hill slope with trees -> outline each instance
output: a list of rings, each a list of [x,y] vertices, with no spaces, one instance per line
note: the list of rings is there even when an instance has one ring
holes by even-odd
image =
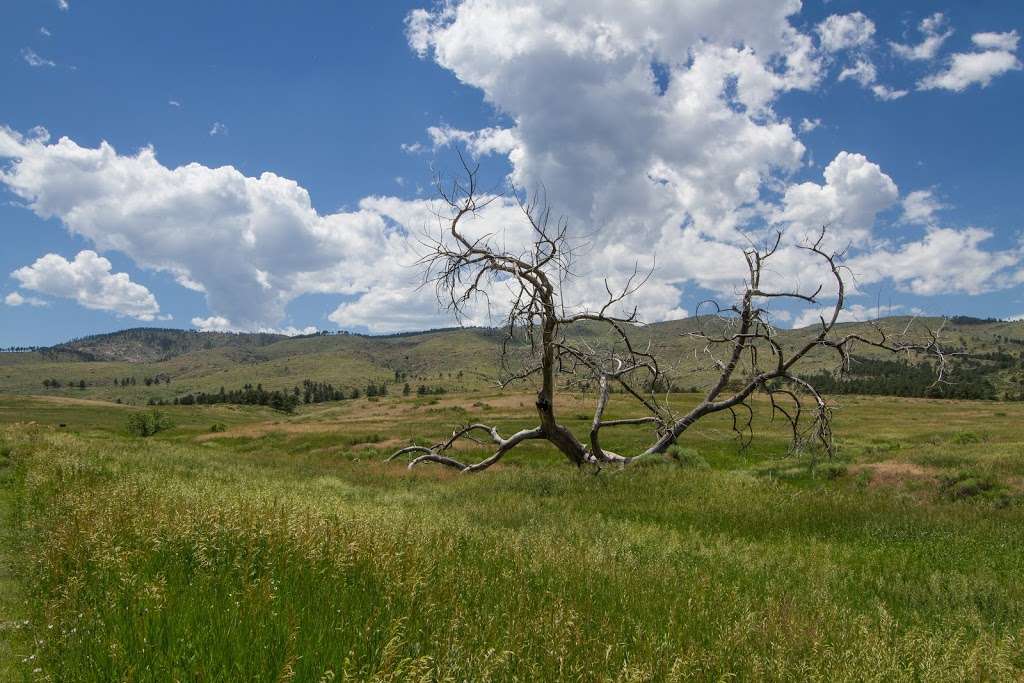
[[[326,333],[297,337],[258,333],[223,333],[170,329],[138,328],[66,342],[50,348],[0,353],[0,393],[72,396],[140,404],[203,396],[200,402],[214,402],[211,397],[260,391],[299,392],[299,397],[365,394],[371,386],[377,391],[423,393],[470,391],[495,386],[502,331],[485,328],[456,328],[386,336]],[[929,389],[934,372],[914,359],[883,358],[867,347],[856,350],[848,378],[824,377],[835,361],[821,353],[817,363],[812,359],[805,372],[816,375],[826,392],[1021,400],[1024,396],[1024,322],[1004,322],[961,317],[947,320],[941,338],[945,348],[965,355],[953,357],[952,385]],[[691,318],[632,328],[631,338],[650,346],[668,368],[668,381],[673,389],[683,391],[702,386],[713,374],[707,366],[702,342],[687,336],[703,323]],[[814,328],[777,331],[781,345],[791,348],[813,336]],[[603,343],[597,329],[580,324],[570,332],[592,344]],[[909,318],[892,317],[882,321],[892,329],[912,322]],[[836,328],[844,333],[869,326],[865,323],[843,323]],[[936,328],[942,321],[928,318],[921,321]]]

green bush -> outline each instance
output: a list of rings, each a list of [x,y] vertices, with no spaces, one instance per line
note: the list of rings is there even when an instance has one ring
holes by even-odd
[[[968,471],[961,471],[955,474],[942,476],[939,481],[940,493],[946,498],[957,500],[972,498],[991,492],[996,488],[996,482],[992,477]]]
[[[704,470],[710,469],[709,463],[698,453],[694,449],[677,446],[672,446],[668,451],[668,455],[672,458],[682,467]]]
[[[224,432],[227,430],[227,426],[223,423],[213,423],[210,428],[210,432],[217,433]]]
[[[141,437],[148,437],[165,430],[173,426],[169,418],[163,413],[155,409],[151,411],[132,413],[127,420],[127,430],[130,435]]]
[[[963,430],[955,433],[951,436],[950,441],[952,443],[960,445],[966,445],[980,443],[987,441],[988,439],[987,435],[969,431]]]
[[[814,469],[814,473],[816,477],[831,480],[837,479],[847,474],[847,468],[845,464],[836,462],[825,462],[817,465]]]

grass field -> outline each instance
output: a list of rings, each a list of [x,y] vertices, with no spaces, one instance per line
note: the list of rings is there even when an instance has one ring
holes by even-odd
[[[788,457],[782,432],[762,420],[753,448],[740,453],[724,422],[710,422],[684,439],[685,467],[666,460],[624,471],[580,472],[534,443],[483,475],[463,476],[429,466],[410,473],[399,463],[382,463],[384,454],[415,437],[436,437],[477,413],[509,429],[530,424],[529,396],[482,394],[442,398],[361,400],[303,408],[296,416],[232,407],[167,409],[176,427],[147,440],[124,435],[128,407],[53,398],[0,398],[0,463],[4,520],[1,673],[5,680],[99,681],[238,680],[521,680],[1018,680],[1024,677],[1024,441],[1024,405],[846,397],[837,412],[838,460],[816,462]],[[627,427],[607,446],[628,451],[640,444],[644,431]],[[587,404],[569,399],[562,411],[583,428]]]

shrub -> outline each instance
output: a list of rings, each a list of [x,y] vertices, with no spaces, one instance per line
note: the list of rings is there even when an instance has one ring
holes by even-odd
[[[127,424],[127,430],[130,435],[141,437],[148,437],[165,430],[173,426],[168,417],[163,413],[155,409],[150,411],[133,413],[128,417]]]
[[[987,440],[987,435],[977,433],[970,431],[958,431],[950,437],[950,442],[960,445],[964,445],[981,443]]]
[[[224,432],[227,430],[227,426],[223,423],[213,423],[210,428],[210,432],[218,433],[220,432]]]
[[[705,470],[710,468],[709,463],[698,453],[694,449],[677,446],[672,446],[668,451],[669,456],[672,458],[682,467]]]
[[[816,476],[829,480],[837,479],[843,476],[847,473],[847,468],[845,464],[833,462],[829,462],[816,465],[814,472]]]
[[[945,497],[956,500],[972,498],[991,491],[997,486],[992,477],[966,471],[961,471],[955,474],[942,476],[939,481],[940,493]]]
[[[662,455],[648,455],[634,462],[630,468],[649,468],[667,466],[678,467],[679,463],[673,458]]]

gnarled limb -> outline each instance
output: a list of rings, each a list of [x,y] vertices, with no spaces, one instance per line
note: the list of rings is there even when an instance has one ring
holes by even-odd
[[[797,247],[825,267],[834,284],[834,304],[821,317],[815,336],[795,349],[788,349],[778,340],[767,305],[780,300],[815,306],[826,289],[824,282],[812,290],[776,290],[764,284],[766,266],[782,245],[782,232],[760,248],[752,246],[743,252],[747,267],[746,283],[735,304],[725,307],[711,301],[720,330],[713,333],[703,328],[688,335],[704,343],[703,355],[710,359],[717,376],[700,402],[681,416],[655,394],[665,378],[649,343],[644,349],[630,336],[640,325],[636,310],[617,311],[649,278],[636,267],[620,289],[605,281],[606,301],[595,309],[567,310],[560,286],[574,274],[566,221],[553,221],[542,192],[527,200],[514,195],[533,236],[532,244],[513,251],[491,234],[472,237],[465,224],[501,196],[479,192],[476,167],[471,167],[460,154],[466,177],[447,186],[438,183],[438,192],[448,208],[447,216],[439,216],[440,236],[425,241],[428,251],[420,262],[426,272],[424,283],[434,285],[439,301],[461,320],[474,299],[489,301],[489,290],[497,284],[511,291],[501,355],[502,385],[529,380],[538,382],[535,404],[539,425],[503,439],[494,427],[477,423],[455,429],[448,439],[431,446],[409,446],[389,456],[415,455],[409,466],[431,461],[469,473],[487,469],[524,440],[545,439],[575,465],[629,464],[641,458],[665,452],[688,429],[708,415],[728,411],[734,431],[744,445],[752,439],[753,395],[766,394],[774,417],[781,416],[789,423],[795,448],[813,439],[832,453],[831,410],[815,387],[798,373],[801,365],[811,352],[824,348],[838,353],[842,370],[849,367],[853,345],[862,344],[893,353],[925,353],[938,359],[938,382],[943,381],[947,355],[930,329],[925,340],[910,339],[909,328],[893,334],[875,324],[872,336],[858,332],[837,338],[833,334],[845,305],[846,294],[841,255],[825,250],[825,227],[813,240]],[[596,386],[597,401],[586,444],[558,420],[556,401],[559,386],[589,391]],[[607,451],[601,443],[602,428],[649,423],[654,429],[653,443],[633,457]],[[488,457],[471,465],[446,454],[459,438],[476,440],[476,434],[486,437],[498,448]],[[646,413],[642,417],[605,420],[612,384]],[[610,341],[594,342],[568,334],[574,325],[599,325]],[[511,359],[526,355],[522,368],[512,367]],[[808,427],[801,423],[807,413],[814,415]],[[804,408],[803,402],[813,402],[813,412]]]
[[[390,461],[402,455],[413,453],[421,453],[410,461],[408,468],[411,469],[417,465],[426,462],[433,462],[449,466],[464,472],[474,472],[486,469],[500,460],[503,456],[525,440],[541,438],[543,434],[540,428],[526,429],[517,432],[506,439],[501,436],[495,427],[479,423],[474,423],[454,430],[451,436],[446,440],[430,447],[420,446],[410,446],[399,450],[389,456],[385,461]],[[492,455],[476,463],[467,464],[444,454],[461,438],[467,438],[475,430],[485,431],[498,447]]]

